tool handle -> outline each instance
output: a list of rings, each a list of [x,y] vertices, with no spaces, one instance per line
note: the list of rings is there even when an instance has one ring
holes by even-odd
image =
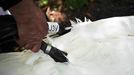
[[[67,57],[66,59],[67,53],[56,48],[48,44],[47,44],[43,41],[42,40],[42,44],[40,49],[44,51],[43,52],[47,54],[55,60],[55,62],[68,62],[68,61]]]

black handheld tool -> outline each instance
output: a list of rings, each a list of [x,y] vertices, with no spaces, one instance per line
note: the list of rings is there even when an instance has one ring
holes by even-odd
[[[47,54],[51,57],[57,62],[68,62],[68,61],[67,57],[66,59],[67,53],[56,48],[48,44],[43,41],[42,40],[42,44],[40,49],[44,51],[43,52]]]

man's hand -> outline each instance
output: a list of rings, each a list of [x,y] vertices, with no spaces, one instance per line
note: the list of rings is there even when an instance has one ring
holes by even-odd
[[[21,47],[23,47],[27,49],[31,49],[33,52],[37,52],[40,48],[42,40],[46,35],[48,31],[48,27],[46,23],[46,20],[44,15],[39,8],[36,7],[33,1],[34,0],[22,0],[21,2],[9,9],[11,13],[15,18],[17,22],[17,25],[19,36],[18,42]]]

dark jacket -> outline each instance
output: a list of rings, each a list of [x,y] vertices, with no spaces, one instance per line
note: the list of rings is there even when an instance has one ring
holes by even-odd
[[[1,6],[4,10],[8,9],[14,5],[15,5],[21,1],[22,0],[0,0],[0,8]]]
[[[12,15],[0,15],[0,53],[7,52],[13,52],[15,47],[17,47],[18,46],[16,42],[17,37],[18,35],[17,31],[17,27],[16,22]],[[0,0],[0,7],[1,7],[5,10],[6,10],[20,2],[22,0]]]

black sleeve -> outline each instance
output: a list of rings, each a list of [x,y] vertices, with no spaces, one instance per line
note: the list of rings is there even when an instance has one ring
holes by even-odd
[[[6,10],[13,6],[14,5],[15,5],[21,1],[22,0],[0,0],[0,7],[1,7],[5,10]]]

